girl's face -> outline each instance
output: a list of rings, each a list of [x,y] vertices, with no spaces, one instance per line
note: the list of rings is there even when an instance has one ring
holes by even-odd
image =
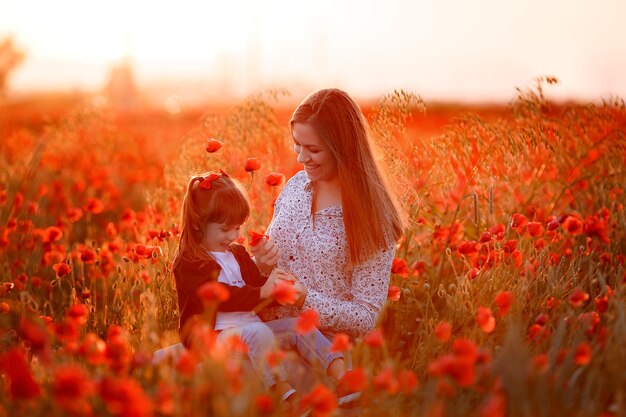
[[[337,167],[337,163],[330,150],[319,137],[311,125],[306,123],[294,123],[293,128],[294,151],[297,153],[297,161],[304,165],[305,172],[311,181],[327,181],[336,179],[338,175]]]
[[[215,252],[223,252],[227,250],[230,244],[234,242],[239,237],[241,229],[241,225],[229,225],[221,223],[208,223],[206,227],[203,242],[204,246],[210,251]]]

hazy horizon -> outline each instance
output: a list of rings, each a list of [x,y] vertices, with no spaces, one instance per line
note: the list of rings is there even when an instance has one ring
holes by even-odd
[[[626,97],[626,30],[621,22],[626,13],[626,2],[607,0],[592,6],[583,0],[542,2],[533,0],[521,4],[491,0],[389,1],[382,6],[372,1],[317,2],[303,7],[284,0],[259,1],[237,0],[222,4],[186,0],[178,3],[136,1],[127,4],[120,0],[103,3],[89,1],[61,0],[51,3],[26,0],[16,3],[0,0],[0,39],[10,35],[27,56],[9,79],[9,90],[17,95],[37,91],[99,91],[107,82],[111,68],[125,61],[131,62],[138,87],[191,101],[220,96],[236,98],[272,87],[284,88],[299,96],[318,88],[333,86],[347,90],[356,97],[372,98],[400,88],[415,93],[430,101],[487,102],[507,102],[515,97],[516,89],[533,87],[535,77],[554,74],[562,83],[548,91],[550,95],[559,100],[591,101],[612,96]]]

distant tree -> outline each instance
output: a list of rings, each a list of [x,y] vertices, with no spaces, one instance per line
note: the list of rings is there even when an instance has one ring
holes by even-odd
[[[18,50],[14,43],[12,38],[10,37],[0,41],[0,97],[3,97],[6,93],[7,85],[9,76],[14,69],[21,63],[24,58],[24,54],[22,51]]]

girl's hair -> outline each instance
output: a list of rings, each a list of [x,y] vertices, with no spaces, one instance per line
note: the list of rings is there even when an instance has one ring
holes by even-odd
[[[338,89],[324,89],[311,94],[299,105],[291,116],[290,125],[292,132],[295,123],[309,124],[330,150],[337,163],[339,180],[341,189],[343,214],[351,264],[357,264],[367,259],[393,241],[397,241],[401,237],[405,223],[404,214],[386,181],[383,171],[376,161],[369,135],[367,122],[360,108],[345,92]]]
[[[247,194],[239,182],[220,170],[220,173],[209,172],[194,176],[189,180],[182,205],[180,222],[181,226],[181,233],[178,250],[174,260],[174,267],[183,258],[190,261],[203,260],[209,260],[210,256],[203,247],[202,243],[208,223],[219,223],[229,225],[240,225],[246,221],[250,212],[250,206]]]

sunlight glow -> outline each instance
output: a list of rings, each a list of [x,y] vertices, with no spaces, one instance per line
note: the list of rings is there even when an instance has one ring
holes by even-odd
[[[218,96],[229,94],[240,95],[271,87],[311,89],[331,85],[342,87],[361,95],[377,95],[398,88],[410,89],[424,95],[447,99],[459,98],[510,99],[518,87],[529,86],[538,75],[555,75],[561,79],[563,96],[595,98],[609,94],[626,95],[626,48],[622,18],[626,13],[626,1],[606,0],[600,5],[593,5],[583,0],[504,2],[493,0],[390,0],[384,4],[371,0],[321,0],[307,4],[285,0],[180,1],[176,2],[138,0],[101,2],[93,0],[22,1],[0,0],[0,38],[12,35],[25,51],[27,59],[11,79],[11,88],[22,91],[54,87],[61,88],[98,89],[105,83],[109,69],[124,60],[131,63],[137,80],[144,86],[167,83],[179,86],[166,95],[182,94],[182,88],[198,92],[198,83]]]

